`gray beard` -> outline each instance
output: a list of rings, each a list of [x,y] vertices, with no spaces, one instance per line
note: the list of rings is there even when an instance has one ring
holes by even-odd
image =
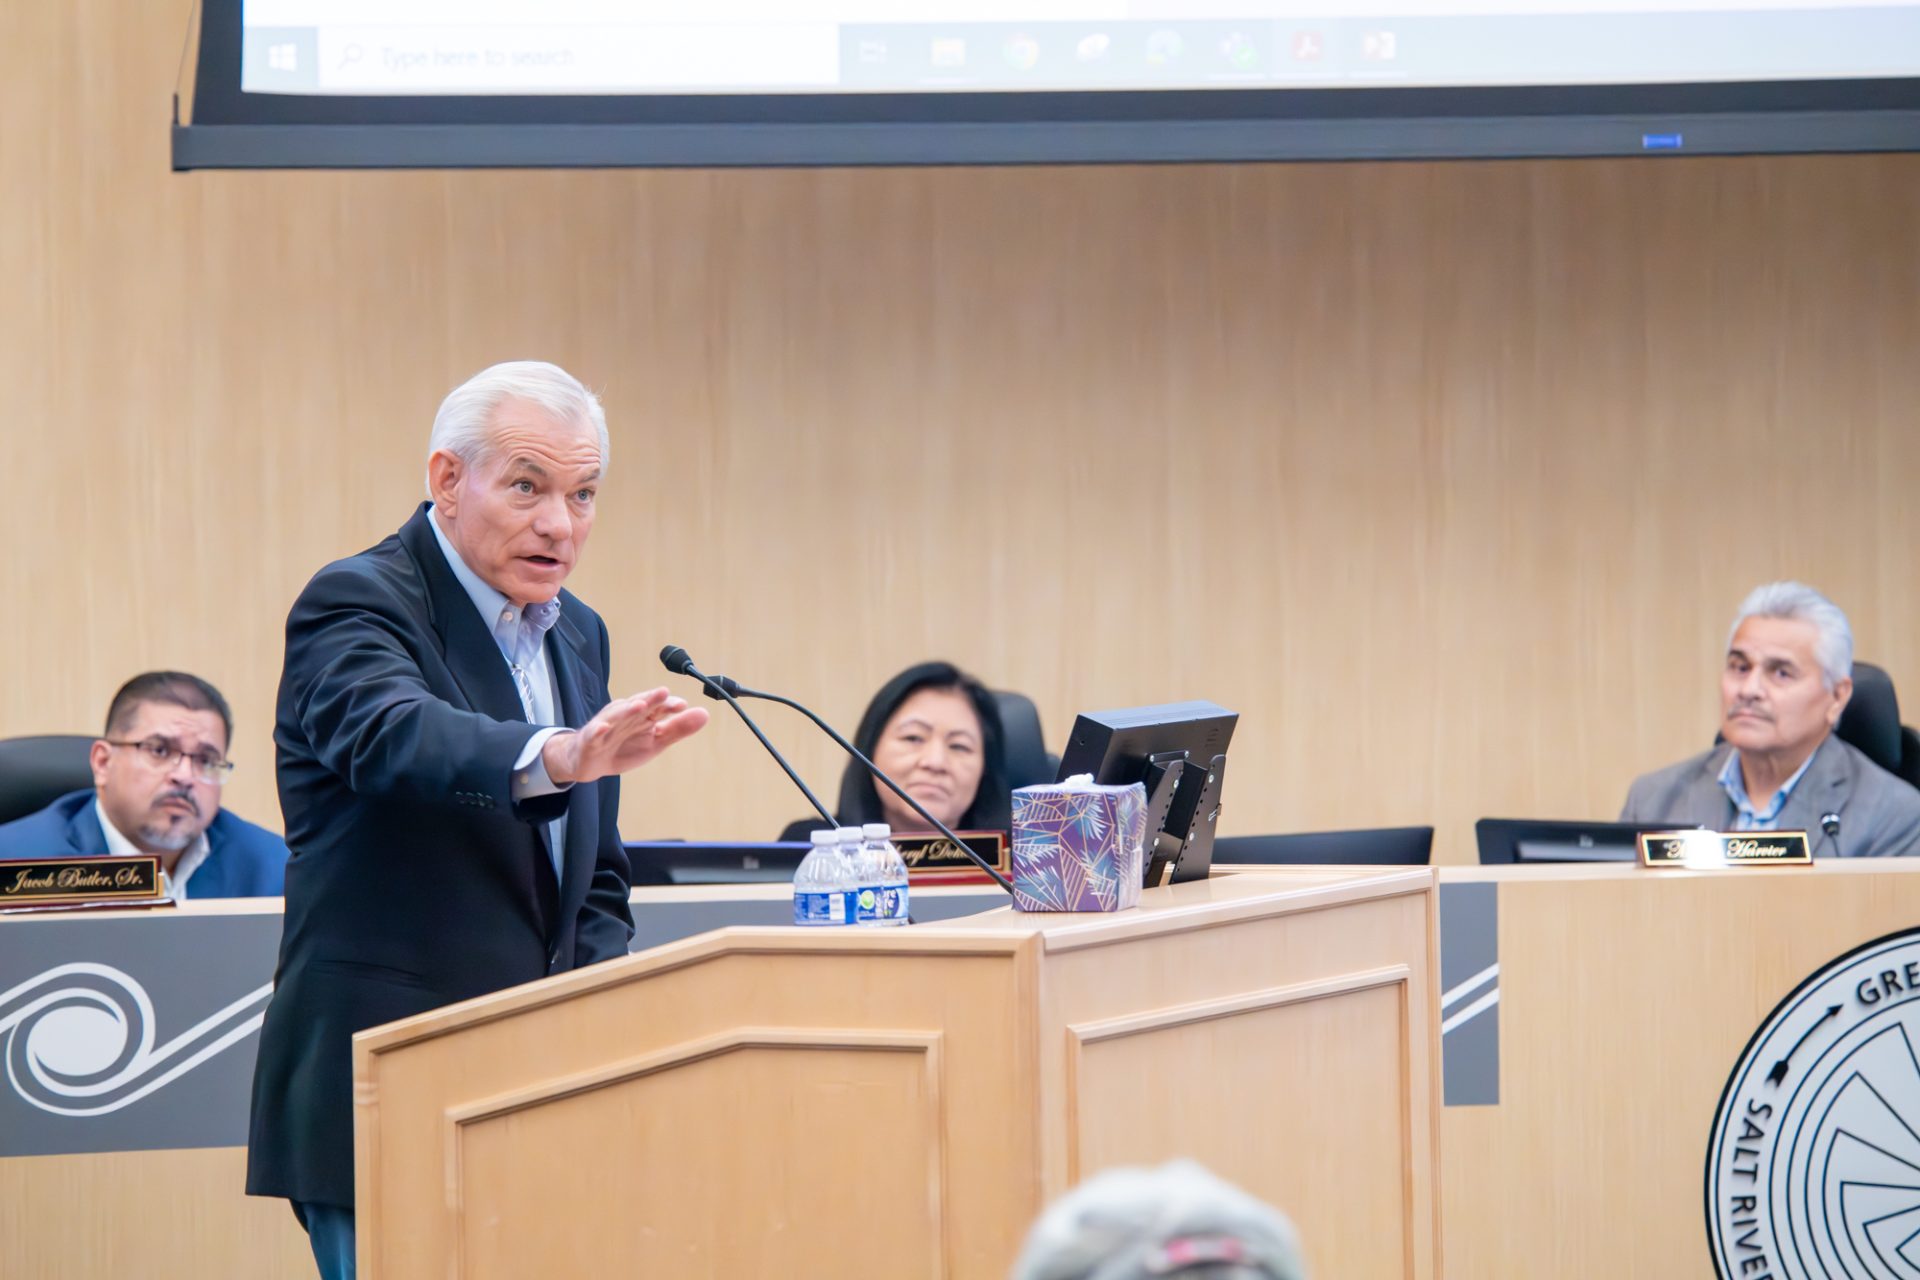
[[[156,826],[141,826],[139,833],[141,842],[152,850],[176,853],[182,851],[193,843],[200,833],[189,830],[173,830]]]

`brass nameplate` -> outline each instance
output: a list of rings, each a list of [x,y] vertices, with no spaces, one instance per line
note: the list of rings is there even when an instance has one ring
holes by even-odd
[[[158,857],[144,855],[131,857],[73,857],[53,859],[0,860],[0,909],[105,902],[143,903],[166,900]]]
[[[937,883],[990,882],[977,865],[943,836],[937,834],[907,835],[896,833],[891,838],[908,866],[910,883]],[[999,832],[955,832],[966,844],[1003,875],[1010,874],[1006,835]]]
[[[1642,864],[1649,867],[1720,868],[1790,865],[1810,865],[1813,861],[1806,831],[1722,832],[1690,830],[1670,832],[1642,833],[1639,840]]]

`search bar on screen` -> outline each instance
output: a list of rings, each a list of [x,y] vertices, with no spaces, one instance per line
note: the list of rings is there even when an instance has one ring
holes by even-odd
[[[839,34],[833,24],[812,23],[754,27],[702,24],[645,27],[602,25],[535,28],[508,26],[454,30],[424,26],[322,26],[318,34],[318,92],[353,94],[548,94],[723,90],[835,84],[839,71]]]

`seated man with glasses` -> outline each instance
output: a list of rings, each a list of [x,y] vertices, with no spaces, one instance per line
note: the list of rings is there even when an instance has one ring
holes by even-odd
[[[221,790],[235,767],[227,758],[232,716],[219,690],[195,676],[178,672],[149,672],[126,682],[110,704],[104,737],[93,742],[90,759],[95,787],[64,795],[43,810],[0,826],[0,858],[151,854],[158,857],[172,899],[281,895],[288,850],[281,837],[220,809]]]

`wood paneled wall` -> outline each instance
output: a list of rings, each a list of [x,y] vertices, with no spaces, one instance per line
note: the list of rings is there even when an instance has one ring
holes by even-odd
[[[180,665],[221,684],[237,710],[235,810],[278,826],[269,732],[286,608],[311,571],[392,531],[420,496],[426,429],[445,390],[495,359],[549,357],[604,391],[615,440],[603,513],[575,587],[611,621],[620,687],[660,683],[659,645],[682,642],[710,667],[798,695],[850,727],[873,687],[906,663],[942,654],[1035,697],[1056,741],[1075,710],[1206,695],[1242,711],[1223,828],[1235,832],[1434,822],[1444,859],[1470,858],[1472,819],[1485,814],[1611,816],[1633,775],[1702,747],[1713,736],[1717,656],[1731,608],[1754,582],[1789,574],[1821,584],[1852,613],[1860,646],[1920,702],[1912,548],[1920,514],[1920,156],[898,171],[319,173],[169,173],[166,123],[187,3],[25,0],[0,7],[0,463],[9,482],[0,596],[11,618],[0,734],[93,729],[116,683],[140,668]],[[737,723],[720,722],[628,787],[622,824],[628,835],[767,836],[804,808]],[[823,788],[840,764],[804,726],[769,712],[770,729]]]

